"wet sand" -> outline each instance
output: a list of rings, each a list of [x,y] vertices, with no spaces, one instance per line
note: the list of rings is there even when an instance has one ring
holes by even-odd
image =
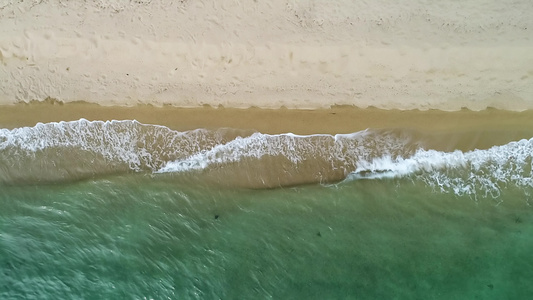
[[[325,133],[330,134],[349,133],[371,128],[400,128],[435,132],[433,133],[470,130],[521,131],[533,127],[533,110],[519,112],[491,109],[480,111],[472,111],[465,109],[453,112],[434,110],[425,111],[413,110],[385,110],[374,108],[363,109],[350,106],[337,106],[330,109],[299,110],[293,109],[262,109],[258,108],[240,109],[219,107],[183,108],[170,106],[156,107],[149,105],[141,105],[129,107],[121,106],[102,106],[95,104],[80,102],[64,104],[54,101],[0,106],[0,127],[9,129],[34,125],[39,122],[43,123],[76,120],[83,118],[90,120],[136,120],[142,123],[161,125],[181,131],[203,128],[209,129],[228,128],[250,129],[269,134],[277,134],[290,132],[296,134],[312,134]]]

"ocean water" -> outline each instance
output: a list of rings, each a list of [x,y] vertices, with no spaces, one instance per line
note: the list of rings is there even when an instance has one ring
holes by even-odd
[[[367,130],[350,134],[301,136],[292,134],[271,135],[245,130],[227,129],[178,132],[162,126],[142,124],[135,121],[80,121],[40,124],[33,127],[0,130],[0,299],[529,299],[533,293],[533,211],[533,182],[532,175],[533,139],[515,138],[526,133],[475,131],[427,133],[405,129]]]

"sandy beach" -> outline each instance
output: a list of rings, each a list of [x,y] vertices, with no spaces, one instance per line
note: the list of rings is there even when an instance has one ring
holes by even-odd
[[[288,108],[313,109],[344,105],[363,108],[439,110],[454,111],[462,109],[483,110],[488,107],[519,111],[533,108],[533,9],[529,1],[476,1],[427,3],[423,1],[282,1],[203,1],[199,0],[171,1],[30,1],[0,0],[0,103],[6,105],[50,98],[63,102],[84,101],[108,106],[169,105],[180,107],[223,106],[227,108]]]

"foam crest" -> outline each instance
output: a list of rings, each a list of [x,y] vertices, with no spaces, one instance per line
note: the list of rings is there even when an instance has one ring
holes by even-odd
[[[495,146],[486,150],[476,150],[463,153],[462,151],[446,152],[419,149],[411,156],[406,158],[385,156],[369,160],[358,161],[356,170],[347,178],[352,180],[357,179],[378,179],[411,176],[442,192],[452,192],[458,195],[468,195],[497,198],[501,194],[502,190],[509,187],[528,188],[533,188],[532,169],[533,139],[514,142],[501,146]]]
[[[427,137],[408,130],[367,130],[350,134],[329,135],[325,134],[310,135],[280,134],[274,135],[223,129],[215,131],[201,129],[183,132],[175,131],[163,126],[142,124],[136,121],[89,121],[82,119],[77,121],[41,124],[35,126],[9,130],[0,128],[0,183],[26,183],[74,180],[106,174],[130,172],[183,173],[194,171],[205,179],[250,187],[272,187],[320,182],[327,183],[343,180],[406,177],[421,181],[441,192],[452,192],[458,195],[476,195],[498,197],[502,190],[509,186],[533,188],[532,167],[533,139],[517,141],[483,150],[446,152],[428,149]]]
[[[36,181],[61,180],[70,177],[74,179],[104,173],[111,173],[129,171],[156,170],[169,160],[185,157],[224,142],[224,137],[218,132],[203,130],[197,130],[185,132],[177,132],[163,126],[141,124],[136,121],[90,121],[82,119],[76,121],[52,123],[40,123],[33,127],[18,128],[12,130],[0,129],[0,181],[9,182],[15,179],[22,181]]]
[[[174,172],[181,172],[206,169],[216,166],[221,166],[238,163],[247,160],[259,160],[265,157],[280,157],[288,161],[296,167],[310,161],[328,161],[330,169],[342,169],[346,171],[346,175],[355,168],[355,163],[361,159],[378,157],[382,155],[389,155],[393,157],[410,153],[420,146],[408,135],[394,131],[378,131],[367,130],[351,134],[324,135],[308,135],[304,136],[291,134],[272,135],[259,133],[255,133],[248,137],[239,137],[226,144],[218,145],[209,150],[198,153],[187,158],[170,162],[158,171],[159,173]],[[318,173],[325,170],[318,169],[313,171]]]

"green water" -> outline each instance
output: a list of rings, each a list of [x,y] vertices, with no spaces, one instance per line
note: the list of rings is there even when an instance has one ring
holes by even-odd
[[[317,184],[287,188],[255,190],[210,186],[198,179],[186,176],[171,179],[157,175],[128,174],[119,176],[51,185],[0,186],[0,299],[529,299],[533,292],[531,281],[533,277],[533,219],[527,191],[511,187],[504,190],[498,199],[461,196],[438,191],[413,178],[368,180],[359,180],[327,186]]]

